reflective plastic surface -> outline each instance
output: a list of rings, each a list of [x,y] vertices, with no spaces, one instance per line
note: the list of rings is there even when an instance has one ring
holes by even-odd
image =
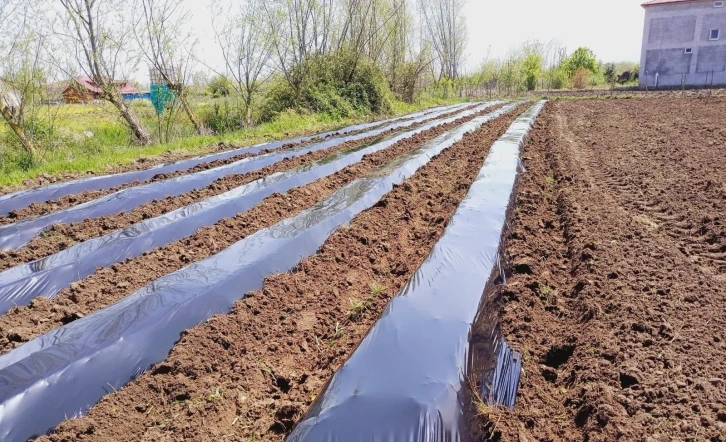
[[[472,326],[478,318],[494,318],[499,315],[496,307],[483,301],[483,295],[498,276],[498,263],[501,238],[517,175],[520,147],[544,103],[540,102],[533,106],[512,124],[505,135],[493,145],[481,171],[430,254],[399,295],[392,299],[384,313],[349,359],[334,376],[307,415],[288,438],[287,442],[370,442],[375,441],[442,442],[466,440],[464,413],[467,375],[488,366],[484,377],[491,385],[485,396],[491,402],[513,406],[521,369],[521,358],[498,337],[497,327],[491,327],[488,336],[480,336],[489,352],[479,352],[479,360],[473,364],[469,354]]]
[[[292,188],[305,185],[336,172],[361,160],[363,156],[383,150],[398,142],[442,124],[452,122],[459,118],[477,113],[497,103],[487,103],[445,119],[437,120],[405,133],[386,135],[383,140],[339,152],[323,159],[285,172],[280,172],[239,187],[227,192],[173,211],[158,217],[146,220],[115,232],[80,243],[48,257],[0,272],[0,315],[17,305],[26,305],[37,296],[52,297],[72,283],[94,273],[97,268],[111,265],[188,236],[202,227],[211,225],[222,219],[248,210],[275,192],[284,193]]]
[[[24,441],[31,436],[44,433],[68,417],[83,413],[104,395],[132,380],[153,364],[164,359],[183,330],[193,327],[215,314],[228,312],[234,303],[250,291],[260,289],[265,277],[273,273],[290,271],[302,258],[315,254],[331,233],[361,212],[373,206],[396,185],[403,182],[434,157],[460,140],[466,134],[513,107],[509,106],[488,115],[478,117],[430,141],[363,178],[357,179],[306,211],[247,237],[216,255],[161,278],[117,303],[35,339],[0,357],[0,441]]]
[[[24,220],[0,227],[0,250],[14,250],[26,244],[40,232],[55,223],[70,223],[131,210],[145,203],[166,197],[179,195],[199,188],[203,188],[220,178],[229,175],[246,173],[259,170],[288,158],[300,157],[308,153],[320,151],[347,142],[383,134],[392,129],[401,129],[450,111],[442,110],[410,120],[396,122],[381,128],[346,136],[333,138],[316,143],[299,146],[289,150],[277,151],[244,159],[228,164],[186,175],[121,190],[88,202],[45,215]]]
[[[89,190],[102,190],[137,181],[142,182],[152,178],[157,174],[174,172],[189,169],[203,163],[230,158],[241,154],[250,153],[255,154],[267,149],[276,149],[285,145],[307,142],[315,138],[323,138],[339,134],[341,135],[404,119],[415,118],[428,114],[445,110],[454,110],[463,105],[455,105],[439,108],[431,109],[391,119],[356,125],[316,135],[263,143],[258,145],[221,152],[188,159],[172,163],[162,164],[147,169],[103,176],[96,176],[44,186],[0,196],[0,215],[6,215],[11,211],[26,207],[35,202],[42,202]]]

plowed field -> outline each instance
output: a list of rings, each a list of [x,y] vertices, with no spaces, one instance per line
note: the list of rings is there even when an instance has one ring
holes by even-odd
[[[273,150],[244,151],[139,181],[121,181],[117,187],[89,186],[87,191],[38,202],[39,189],[0,221],[0,255],[0,440],[95,441],[309,441],[318,423],[331,441],[381,440],[443,441],[725,441],[726,429],[726,99],[718,96],[684,97],[669,95],[648,98],[568,101],[470,104],[276,145]],[[422,341],[410,327],[440,327],[446,320],[463,327],[463,345],[428,366],[422,349],[442,343]],[[475,285],[479,310],[466,308],[455,278],[428,294],[444,268]],[[370,403],[391,411],[396,429],[344,411]],[[386,348],[386,340],[416,344],[375,362],[348,364],[371,348]],[[417,320],[388,329],[380,325],[395,306],[399,318],[406,318],[406,306],[392,301],[412,297]],[[407,378],[425,379],[420,391],[384,387],[388,379]],[[187,177],[199,177],[199,188],[175,190]],[[470,260],[485,263],[486,275],[466,269]],[[501,406],[504,395],[513,395],[518,385],[514,409]],[[460,246],[476,236],[475,255]],[[130,205],[116,211],[116,196]],[[355,372],[362,367],[375,367],[375,373]],[[458,383],[445,378],[451,368]]]
[[[653,441],[698,440],[722,441],[726,434],[726,186],[726,99],[664,99],[551,102],[539,118],[522,155],[528,172],[522,176],[505,250],[514,273],[501,290],[504,335],[510,344],[524,353],[525,373],[514,413],[495,413],[490,418],[503,440]]]

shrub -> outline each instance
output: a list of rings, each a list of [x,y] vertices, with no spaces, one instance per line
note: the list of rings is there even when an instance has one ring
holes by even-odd
[[[581,68],[573,73],[572,79],[573,87],[577,89],[584,89],[588,84],[590,76],[590,71],[584,68]]]
[[[244,128],[244,111],[239,103],[236,105],[231,105],[226,99],[223,103],[215,102],[210,109],[206,109],[202,112],[199,112],[199,116],[203,125],[216,133],[225,133],[239,130]]]
[[[567,72],[564,68],[560,67],[549,71],[548,76],[549,84],[552,89],[563,89],[568,87],[570,79]]]
[[[225,76],[217,75],[210,80],[207,87],[213,98],[223,97],[227,97],[231,94],[232,86],[230,82]]]
[[[604,68],[604,77],[605,81],[609,84],[611,84],[615,83],[617,77],[616,72],[616,67],[614,63],[607,63]]]
[[[270,121],[277,115],[287,109],[324,113],[336,118],[350,117],[358,113],[382,113],[390,110],[390,94],[383,74],[374,64],[362,57],[355,57],[352,53],[341,51],[337,53],[312,56],[293,69],[289,77],[299,79],[296,89],[291,83],[280,77],[274,78],[266,87],[264,103],[261,109],[261,120]]]

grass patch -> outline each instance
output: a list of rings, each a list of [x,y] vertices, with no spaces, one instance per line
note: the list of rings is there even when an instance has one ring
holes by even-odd
[[[377,282],[374,282],[370,284],[370,297],[371,299],[376,297],[380,295],[386,288],[385,286]]]

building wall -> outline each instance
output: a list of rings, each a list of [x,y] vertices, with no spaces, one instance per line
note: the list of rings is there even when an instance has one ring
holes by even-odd
[[[69,86],[62,93],[65,103],[70,104],[89,103],[93,101],[95,97],[87,91],[82,91],[77,88],[73,86]]]
[[[640,67],[640,87],[656,86],[656,76],[658,86],[679,86],[683,84],[690,86],[726,85],[726,8],[715,8],[713,0],[702,0],[693,2],[648,6],[646,8]],[[720,39],[714,42],[709,39],[711,29],[720,29]],[[686,53],[686,48],[690,48],[692,53]]]

